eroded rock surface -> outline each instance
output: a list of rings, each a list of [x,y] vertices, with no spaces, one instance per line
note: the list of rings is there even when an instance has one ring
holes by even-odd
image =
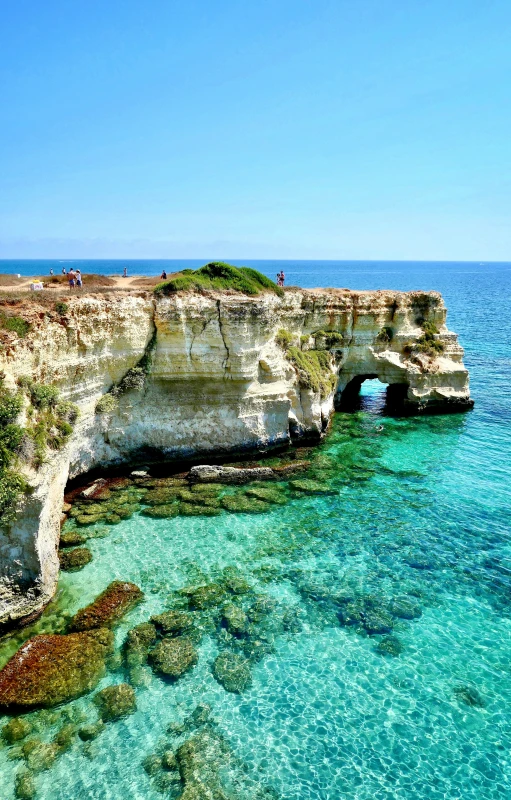
[[[0,369],[5,375],[5,385],[14,389],[22,376],[56,386],[62,398],[78,404],[80,415],[66,446],[52,454],[37,471],[27,466],[26,476],[34,491],[24,497],[15,520],[0,530],[0,625],[8,625],[41,611],[55,592],[59,566],[57,551],[65,481],[100,465],[183,458],[263,450],[305,437],[319,438],[325,432],[334,405],[339,405],[368,377],[377,377],[393,389],[391,395],[412,411],[462,409],[471,405],[462,348],[446,326],[446,307],[437,292],[410,292],[288,289],[282,298],[272,293],[251,297],[234,293],[210,292],[157,297],[146,291],[70,297],[66,323],[31,304],[31,337],[15,339],[0,354]],[[140,380],[125,383],[122,393],[98,405],[113,386],[118,386],[135,367]],[[97,481],[83,502],[110,498],[110,489]],[[221,511],[204,502],[204,514],[213,515]],[[93,515],[84,515],[78,523],[91,526]],[[167,503],[167,517],[176,512],[173,503]],[[109,523],[120,521],[120,515],[112,514]],[[255,497],[252,510],[263,509]],[[189,503],[189,513],[197,514],[197,507]],[[172,409],[172,413],[162,415],[162,408]]]

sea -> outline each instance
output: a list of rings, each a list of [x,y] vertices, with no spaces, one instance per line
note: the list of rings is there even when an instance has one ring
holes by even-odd
[[[147,666],[135,682],[137,712],[108,724],[93,744],[76,739],[49,768],[30,774],[38,800],[150,800],[180,796],[182,787],[149,774],[142,764],[147,756],[173,750],[198,733],[188,721],[198,703],[210,706],[210,723],[232,755],[222,767],[227,800],[266,798],[296,800],[508,800],[511,789],[511,263],[292,261],[233,261],[258,269],[272,278],[283,268],[288,286],[440,291],[448,309],[447,326],[459,335],[475,408],[462,414],[400,418],[385,416],[384,386],[377,381],[364,382],[359,410],[335,413],[332,428],[321,445],[307,453],[323,493],[308,494],[282,483],[282,503],[260,512],[151,519],[140,510],[113,527],[107,537],[87,540],[94,559],[81,572],[61,574],[56,602],[34,627],[0,643],[0,666],[33,632],[57,630],[63,614],[75,613],[115,579],[131,580],[142,588],[146,598],[115,630],[119,649],[129,629],[172,606],[184,585],[217,581],[227,567],[235,568],[270,611],[259,629],[264,652],[250,664],[251,684],[239,693],[227,692],[215,678],[212,667],[223,641],[212,629],[198,645],[198,664],[174,683],[165,682]],[[77,265],[84,273],[153,275],[201,265],[201,261],[123,261],[2,261],[0,272],[40,276]],[[28,714],[40,739],[50,743],[65,720],[96,720],[93,692],[57,710],[60,715]],[[19,744],[0,747],[0,797],[13,798],[16,775],[27,770]],[[131,680],[121,663],[97,687]],[[248,596],[234,599],[247,610]]]

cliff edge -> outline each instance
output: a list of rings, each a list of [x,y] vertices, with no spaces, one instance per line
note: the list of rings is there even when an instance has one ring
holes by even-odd
[[[252,298],[232,291],[185,292],[163,297],[146,291],[71,296],[60,311],[31,299],[30,310],[16,312],[29,317],[30,335],[24,338],[5,332],[0,364],[5,386],[13,393],[23,380],[57,388],[62,399],[77,405],[80,415],[60,449],[50,451],[36,464],[28,458],[21,467],[31,491],[22,495],[9,522],[4,520],[0,529],[0,625],[12,624],[40,611],[55,592],[59,566],[57,552],[65,482],[94,468],[125,463],[144,463],[264,450],[304,437],[321,437],[333,412],[356,394],[364,378],[376,377],[389,386],[388,400],[402,412],[455,411],[471,407],[467,373],[456,335],[446,330],[446,306],[437,292],[413,292],[286,289],[282,297],[270,292]],[[27,405],[20,413],[22,423],[30,409]]]

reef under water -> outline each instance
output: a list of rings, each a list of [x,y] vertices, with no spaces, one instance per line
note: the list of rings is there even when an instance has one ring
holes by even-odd
[[[492,430],[474,414],[400,419],[384,416],[381,387],[367,382],[358,412],[335,414],[330,432],[319,446],[261,460],[259,466],[310,462],[286,480],[241,485],[191,484],[184,476],[138,476],[115,481],[87,502],[75,492],[61,544],[68,570],[61,573],[57,597],[37,622],[0,642],[0,667],[31,637],[112,628],[116,644],[103,654],[105,669],[95,687],[70,702],[0,718],[0,796],[52,800],[66,796],[75,800],[184,798],[323,800],[496,799],[511,791],[510,737],[511,653],[509,514],[506,489],[499,481],[499,420]],[[478,456],[483,426],[494,445],[492,463],[482,464]],[[75,548],[90,552],[90,556],[69,557]]]

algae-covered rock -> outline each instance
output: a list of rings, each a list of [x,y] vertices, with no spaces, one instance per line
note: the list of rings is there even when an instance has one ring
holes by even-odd
[[[59,755],[59,748],[57,744],[53,743],[45,743],[39,739],[35,738],[26,741],[22,748],[23,755],[30,770],[34,772],[44,771],[50,769]]]
[[[142,515],[157,519],[170,518],[178,516],[180,512],[180,507],[178,503],[173,504],[157,505],[145,508],[141,511]]]
[[[162,758],[156,754],[150,754],[144,758],[142,762],[142,766],[144,770],[148,775],[152,776],[158,773],[162,768]]]
[[[211,721],[212,710],[210,705],[206,703],[199,703],[190,715],[185,719],[184,724],[185,728],[190,729],[201,727]]]
[[[248,618],[242,608],[233,604],[228,604],[222,608],[222,618],[228,630],[231,634],[236,635],[246,632],[248,625]]]
[[[194,646],[191,640],[185,637],[179,637],[177,638],[165,638],[157,645],[150,655],[150,659],[154,670],[166,676],[173,678],[178,678],[192,667],[197,661],[198,657]]]
[[[222,573],[222,584],[232,593],[238,595],[247,594],[253,589],[238,568],[230,566],[224,569]]]
[[[191,615],[185,612],[170,610],[158,615],[151,617],[151,622],[164,634],[180,633],[192,627],[193,623],[193,619]]]
[[[202,497],[216,497],[225,487],[221,484],[210,483],[206,484],[194,484],[189,488],[193,495],[198,495]]]
[[[342,625],[346,626],[355,625],[363,622],[364,608],[363,604],[358,601],[353,601],[348,603],[339,610],[339,618]]]
[[[81,514],[76,517],[76,523],[81,526],[86,526],[95,524],[107,518],[103,514],[99,514],[89,515]]]
[[[325,495],[336,494],[336,491],[332,489],[327,485],[315,480],[305,479],[297,479],[295,480],[291,480],[289,484],[291,488],[304,494],[317,495]]]
[[[13,718],[3,726],[1,733],[3,740],[10,745],[23,739],[32,732],[32,726],[30,722],[22,718]]]
[[[222,603],[225,598],[225,591],[222,586],[216,583],[213,583],[201,586],[184,587],[179,593],[187,597],[190,608],[196,610],[202,610],[217,606]]]
[[[379,641],[375,648],[376,652],[382,655],[387,655],[395,657],[399,656],[403,649],[403,647],[399,639],[395,636],[386,636]]]
[[[33,774],[27,770],[23,770],[18,772],[15,778],[15,790],[14,795],[17,800],[35,800],[37,793],[36,786]]]
[[[71,621],[69,630],[76,631],[83,631],[101,627],[110,627],[116,623],[130,610],[143,599],[144,594],[134,583],[119,581],[114,581],[89,605],[78,611]]]
[[[70,749],[76,738],[77,730],[76,725],[69,723],[62,726],[53,739],[53,743],[57,745],[59,749],[59,753],[63,753]]]
[[[86,537],[75,530],[69,530],[67,531],[62,531],[60,536],[60,540],[59,544],[60,548],[75,547],[82,544],[86,541]]]
[[[59,553],[60,567],[62,571],[75,572],[80,570],[88,564],[93,558],[91,551],[88,548],[81,547]]]
[[[213,674],[216,679],[227,691],[235,693],[240,693],[251,684],[251,674],[248,662],[241,656],[226,649],[218,655],[213,665]]]
[[[269,487],[254,487],[247,490],[246,495],[271,504],[284,505],[288,502],[287,498],[283,491],[273,486]]]
[[[182,502],[179,507],[179,513],[184,516],[200,516],[211,517],[218,516],[222,513],[222,509],[213,505],[207,505],[203,503],[188,503]]]
[[[179,800],[224,800],[233,795],[224,793],[221,785],[220,770],[230,762],[231,755],[222,737],[212,731],[205,729],[196,734],[181,745],[177,750],[176,755],[182,780],[186,786]]]
[[[86,725],[78,729],[78,734],[79,738],[83,741],[91,741],[97,738],[101,734],[105,727],[104,723],[101,719],[96,722]]]
[[[146,493],[144,497],[144,503],[151,506],[171,504],[178,499],[181,491],[182,491],[181,487],[162,487],[160,488],[151,490]]]
[[[263,513],[269,510],[270,506],[269,504],[253,497],[249,497],[245,494],[236,494],[234,495],[226,495],[221,498],[221,503],[224,508],[232,513]]]
[[[97,705],[101,719],[105,722],[119,719],[136,711],[136,698],[134,690],[129,684],[124,683],[110,686],[109,686],[97,693],[94,698],[94,703]]]
[[[373,612],[364,613],[363,625],[368,634],[379,634],[390,633],[393,627],[393,621],[391,616],[382,611],[380,612],[373,611]]]
[[[30,708],[40,706],[50,707],[70,700],[94,688],[105,671],[105,660],[113,646],[113,634],[104,628],[93,631],[61,635],[40,634],[27,641],[17,652],[0,672],[0,707],[9,708]]]
[[[389,603],[388,609],[391,614],[396,617],[402,619],[410,620],[418,618],[422,616],[422,611],[419,605],[408,598],[401,597],[397,597]]]
[[[142,623],[129,631],[124,642],[124,652],[127,666],[130,667],[140,666],[146,662],[149,649],[157,639],[156,627],[150,623]]]

